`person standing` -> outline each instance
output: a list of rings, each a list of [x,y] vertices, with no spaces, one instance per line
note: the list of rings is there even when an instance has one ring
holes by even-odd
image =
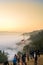
[[[9,65],[9,64],[8,60],[5,60],[3,64],[4,65]]]
[[[16,53],[13,60],[13,65],[17,65],[17,58]]]
[[[19,65],[20,60],[20,56],[18,54],[17,56],[17,65]]]
[[[37,65],[37,59],[38,61],[37,52],[35,49],[34,54],[34,65]]]
[[[26,58],[26,54],[23,54],[22,57],[23,64],[26,65],[26,61],[25,63]]]
[[[26,53],[26,60],[25,58],[26,65],[29,65],[29,55],[30,54]]]
[[[22,59],[22,57],[20,57],[20,60],[19,65],[24,65]]]

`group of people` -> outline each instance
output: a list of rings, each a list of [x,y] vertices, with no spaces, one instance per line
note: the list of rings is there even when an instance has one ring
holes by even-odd
[[[27,52],[26,54],[16,55],[15,53],[13,60],[13,65],[29,65],[29,54]],[[39,51],[37,52],[38,51],[34,51],[34,57],[33,57],[30,59],[34,58],[34,65],[37,65],[38,56],[40,56]],[[5,64],[3,65],[9,65],[8,61],[7,61],[3,63]]]
[[[13,61],[13,65],[29,65],[29,60],[30,54],[28,54],[28,52],[25,54],[23,54],[19,56],[20,55],[15,55]],[[31,59],[34,58],[34,65],[37,65],[38,57],[40,57],[40,53],[39,50],[35,50],[32,54],[34,56],[31,56]]]
[[[12,62],[13,62],[13,65],[27,65],[27,64],[29,60],[29,55],[28,54],[24,54],[18,55],[15,54]],[[5,65],[9,65],[9,64],[8,60],[4,60],[6,61],[2,64]]]
[[[27,54],[20,55],[20,56],[15,54],[13,61],[13,65],[27,65],[27,64],[29,60],[29,55]]]
[[[38,57],[40,57],[40,54],[39,49],[37,52],[35,49],[34,54],[34,65],[38,65],[37,64]]]

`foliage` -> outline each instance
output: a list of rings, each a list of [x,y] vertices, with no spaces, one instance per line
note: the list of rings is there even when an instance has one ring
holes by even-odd
[[[29,45],[25,45],[27,46],[24,46],[23,51],[24,53],[28,52],[29,54]]]
[[[32,50],[36,50],[34,49],[39,50],[43,50],[43,30],[41,30],[32,32],[31,31],[30,38],[29,40],[31,40],[30,44],[29,44],[25,46],[24,46],[23,50],[24,52],[28,51],[28,52]]]
[[[22,53],[23,52],[17,51],[19,52],[16,54],[20,56]]]
[[[0,49],[0,63],[3,63],[6,59],[7,61],[7,55],[5,55],[4,50],[2,53]]]
[[[33,47],[37,49],[37,50],[40,49],[38,50],[43,50],[43,30],[40,31],[36,34],[35,35],[31,35],[30,39],[32,40],[31,45]]]

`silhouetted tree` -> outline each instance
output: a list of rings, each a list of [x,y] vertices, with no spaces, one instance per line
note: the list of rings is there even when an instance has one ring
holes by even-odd
[[[7,61],[7,55],[5,55],[4,50],[2,53],[0,49],[0,63],[3,63],[6,59]]]

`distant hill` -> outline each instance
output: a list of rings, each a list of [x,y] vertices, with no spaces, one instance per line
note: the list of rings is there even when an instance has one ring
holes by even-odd
[[[34,35],[39,33],[39,32],[43,31],[43,30],[35,30],[35,31],[24,33],[22,34],[25,35]]]
[[[34,30],[36,31],[25,33],[21,34],[25,36],[30,36],[30,38],[26,40],[30,40],[35,42],[43,38],[43,30]]]

